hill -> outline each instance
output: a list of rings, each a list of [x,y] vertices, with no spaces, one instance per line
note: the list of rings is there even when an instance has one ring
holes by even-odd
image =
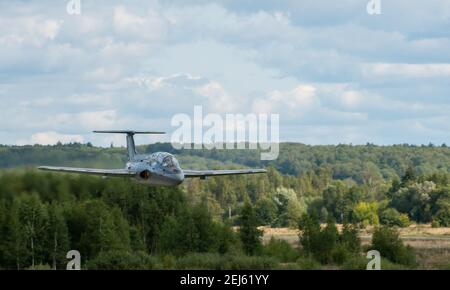
[[[197,169],[208,167],[218,168],[233,165],[238,165],[250,167],[272,166],[283,174],[298,176],[324,168],[331,171],[333,179],[344,180],[349,178],[361,185],[371,179],[377,179],[381,178],[387,180],[402,177],[405,173],[407,168],[412,167],[418,175],[428,175],[438,172],[450,172],[450,149],[446,146],[436,147],[432,145],[424,146],[400,145],[387,146],[365,145],[332,145],[314,146],[297,143],[281,143],[279,158],[273,161],[260,161],[260,150],[176,150],[168,143],[158,143],[156,144],[138,146],[138,150],[143,153],[148,153],[158,151],[165,151],[173,153],[180,159],[182,167]],[[0,168],[6,168],[35,166],[44,164],[51,165],[80,166],[109,168],[122,167],[126,160],[126,148],[106,148],[94,147],[89,144],[75,144],[48,146],[35,145],[31,146],[0,146]]]

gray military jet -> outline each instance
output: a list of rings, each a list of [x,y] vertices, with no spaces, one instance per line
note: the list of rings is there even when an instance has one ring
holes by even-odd
[[[183,170],[176,159],[172,154],[165,152],[158,152],[146,155],[138,154],[135,147],[134,138],[134,134],[164,134],[164,132],[150,132],[138,131],[116,130],[110,131],[94,131],[94,133],[115,133],[126,134],[128,157],[128,161],[124,169],[103,169],[85,168],[65,167],[43,166],[37,168],[42,170],[75,173],[105,176],[128,177],[132,178],[137,181],[149,185],[162,185],[175,186],[181,184],[185,178],[193,178],[197,177],[204,179],[209,176],[235,175],[242,174],[247,174],[266,173],[266,169],[249,169],[227,170]]]

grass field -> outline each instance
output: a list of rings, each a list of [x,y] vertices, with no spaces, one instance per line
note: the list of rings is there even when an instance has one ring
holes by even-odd
[[[412,225],[406,228],[399,229],[401,238],[405,244],[412,246],[416,251],[417,260],[421,269],[436,269],[446,267],[450,264],[450,227],[444,228],[433,228],[428,224],[424,225]],[[293,245],[298,246],[298,230],[287,228],[278,228],[260,227],[264,232],[263,239],[263,243],[267,243],[272,237],[279,239],[285,240]],[[360,237],[363,245],[367,245],[370,244],[372,235],[373,227],[368,227],[368,228],[360,230]],[[338,229],[342,229],[342,225],[337,225]]]

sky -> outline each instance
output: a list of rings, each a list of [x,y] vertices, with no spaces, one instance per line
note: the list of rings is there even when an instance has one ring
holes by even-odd
[[[213,1],[207,0],[149,1],[80,0],[81,6],[80,14],[68,14],[66,0],[0,1],[0,144],[54,144],[58,142],[89,142],[101,146],[125,144],[123,136],[91,134],[92,130],[115,129],[156,130],[175,131],[170,119],[178,113],[193,115],[195,105],[203,106],[204,113],[231,114],[280,114],[280,141],[294,141],[308,144],[371,143],[382,145],[408,143],[415,144],[450,144],[450,0],[381,0],[381,15],[370,15],[367,11],[368,0],[341,0]],[[136,142],[169,141],[169,136],[139,136]]]

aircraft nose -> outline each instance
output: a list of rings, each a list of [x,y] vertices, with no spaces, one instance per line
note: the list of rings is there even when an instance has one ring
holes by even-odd
[[[181,173],[179,173],[173,176],[174,181],[178,184],[181,184],[184,180],[184,175],[181,171]]]

